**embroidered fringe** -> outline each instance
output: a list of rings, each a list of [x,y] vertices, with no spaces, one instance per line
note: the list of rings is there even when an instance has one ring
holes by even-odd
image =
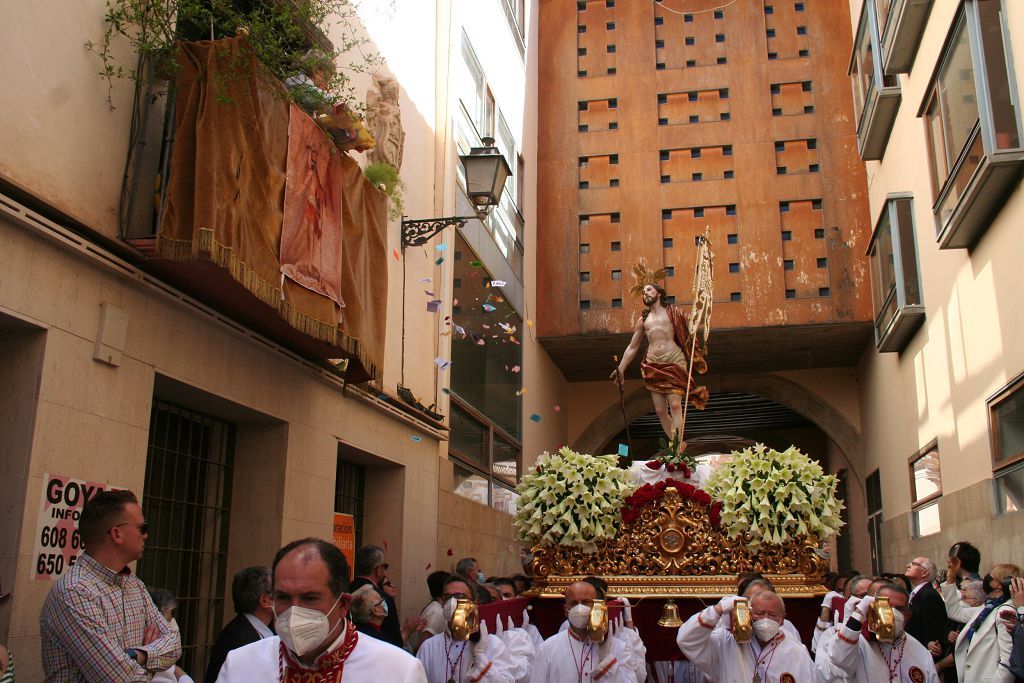
[[[234,249],[219,242],[214,238],[214,231],[208,228],[197,228],[193,240],[172,239],[158,233],[156,249],[161,256],[179,262],[208,261],[228,271],[232,278],[258,299],[272,308],[293,328],[308,336],[340,348],[345,354],[357,358],[373,379],[377,377],[376,368],[363,352],[358,339],[350,336],[340,329],[338,325],[321,321],[309,316],[295,308],[293,304],[284,300],[281,288],[265,280],[234,254]]]

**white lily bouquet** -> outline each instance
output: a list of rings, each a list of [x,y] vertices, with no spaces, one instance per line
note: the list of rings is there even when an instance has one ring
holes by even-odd
[[[751,539],[751,548],[756,549],[762,544],[781,544],[794,537],[804,535],[822,540],[837,532],[843,523],[838,515],[845,505],[835,497],[837,481],[834,475],[825,475],[820,465],[792,446],[783,453],[758,444],[752,448],[734,452],[731,461],[718,467],[704,487],[713,498],[722,501],[721,519],[723,528],[732,539],[749,532]]]
[[[560,545],[578,548],[585,552],[595,552],[597,542],[615,537],[621,522],[620,510],[624,500],[635,488],[630,472],[617,467],[618,458],[614,455],[593,456],[577,453],[563,446],[556,454],[543,452],[530,472],[524,475],[516,489],[520,496],[514,522],[519,540],[535,545]]]

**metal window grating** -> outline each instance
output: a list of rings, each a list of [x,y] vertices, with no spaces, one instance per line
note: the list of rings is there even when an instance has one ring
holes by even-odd
[[[335,489],[334,512],[354,515],[355,547],[362,547],[365,489],[365,467],[342,460],[342,449],[339,444],[336,474]]]
[[[226,571],[235,433],[234,425],[189,409],[155,400],[152,408],[142,509],[150,528],[145,554],[138,564],[138,575],[150,588],[168,588],[177,598],[176,618],[182,633],[183,654],[178,663],[187,672],[202,672],[205,668],[209,653],[222,624],[226,586]]]

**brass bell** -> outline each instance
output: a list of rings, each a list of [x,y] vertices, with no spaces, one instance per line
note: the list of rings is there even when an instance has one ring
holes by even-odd
[[[895,626],[894,611],[889,602],[889,597],[878,596],[869,608],[869,612],[867,617],[868,627],[875,635],[876,639],[880,642],[890,643],[894,641],[895,637]]]
[[[452,617],[451,624],[451,632],[453,640],[462,641],[468,641],[471,634],[479,631],[480,621],[479,612],[476,603],[466,599],[459,599]]]
[[[744,598],[737,598],[734,603],[732,611],[732,630],[735,641],[740,644],[746,644],[751,641],[753,633],[752,628],[752,619],[748,600]]]
[[[663,607],[662,614],[657,623],[660,626],[672,628],[677,628],[682,626],[683,622],[680,617],[678,608],[673,599],[668,599]]]
[[[600,643],[604,641],[608,631],[608,611],[604,600],[599,599],[595,599],[591,608],[588,626],[588,637],[593,642]]]

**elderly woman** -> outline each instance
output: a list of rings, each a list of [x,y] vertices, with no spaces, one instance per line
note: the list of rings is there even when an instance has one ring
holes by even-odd
[[[389,634],[381,630],[381,626],[388,613],[387,603],[379,593],[370,585],[363,585],[352,594],[352,599],[349,609],[349,615],[359,632],[399,647],[403,647],[403,643],[392,639]]]
[[[167,589],[150,588],[149,593],[154,603],[173,630],[178,630],[178,625],[175,618],[175,611],[177,607],[176,597]],[[193,679],[178,666],[175,665],[164,671],[156,672],[152,679],[152,683],[194,683]]]

